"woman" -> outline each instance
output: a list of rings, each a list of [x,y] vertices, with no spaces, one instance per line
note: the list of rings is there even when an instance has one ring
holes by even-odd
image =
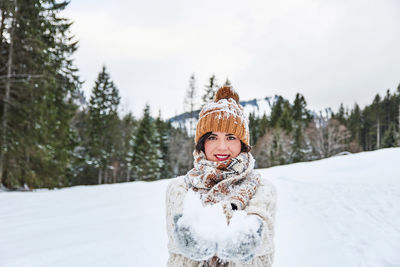
[[[254,171],[254,159],[250,153],[248,121],[239,102],[238,94],[228,85],[218,90],[214,101],[204,106],[200,113],[195,136],[196,149],[193,153],[194,159],[194,168],[185,175],[172,180],[167,189],[166,200],[169,259],[167,265],[171,267],[198,266],[259,266],[267,267],[272,266],[274,251],[273,237],[274,233],[274,223],[276,204],[276,192],[274,186],[268,181],[261,179],[260,175]],[[251,228],[244,223],[236,227],[234,232],[225,240],[217,240],[198,233],[189,220],[184,220],[183,208],[185,197],[190,189],[196,192],[204,206],[217,204],[221,205],[228,225],[240,211],[244,211],[245,216],[251,224]]]

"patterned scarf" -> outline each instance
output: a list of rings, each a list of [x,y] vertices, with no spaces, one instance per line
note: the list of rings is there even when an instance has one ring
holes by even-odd
[[[186,185],[194,191],[200,193],[201,199],[204,205],[216,203],[221,203],[228,222],[228,224],[233,214],[232,209],[243,210],[255,193],[260,182],[260,175],[253,171],[255,161],[251,154],[243,152],[236,157],[222,162],[216,162],[207,160],[204,152],[193,151],[194,161],[194,168],[188,172],[185,178]]]

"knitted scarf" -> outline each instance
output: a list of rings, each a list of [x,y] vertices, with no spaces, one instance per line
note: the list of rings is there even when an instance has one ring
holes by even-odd
[[[204,152],[193,151],[194,161],[194,168],[188,172],[185,178],[186,185],[194,191],[199,193],[204,205],[208,204],[221,203],[229,224],[232,214],[232,209],[243,210],[255,193],[260,182],[260,175],[253,171],[255,161],[251,154],[243,152],[236,157],[222,162],[216,162],[207,160]]]

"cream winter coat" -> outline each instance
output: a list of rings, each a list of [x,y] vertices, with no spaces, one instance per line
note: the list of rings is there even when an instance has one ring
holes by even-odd
[[[276,191],[274,185],[265,179],[261,179],[261,182],[257,189],[256,193],[245,208],[247,214],[258,215],[263,221],[266,228],[264,234],[262,243],[258,249],[254,258],[248,262],[230,262],[226,265],[222,265],[220,266],[237,267],[271,267],[274,259],[274,245],[273,241],[274,233],[274,223],[276,208]],[[166,194],[166,216],[168,239],[168,249],[170,254],[167,265],[169,267],[198,267],[200,262],[194,261],[181,255],[174,242],[173,236],[174,228],[174,223],[173,219],[175,215],[183,212],[183,202],[188,189],[184,180],[184,176],[176,177],[169,183]]]

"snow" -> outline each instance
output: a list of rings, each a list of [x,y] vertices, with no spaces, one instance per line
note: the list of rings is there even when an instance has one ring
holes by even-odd
[[[50,191],[44,190],[29,193],[11,192],[0,194],[0,267],[17,267],[56,266],[60,267],[83,266],[157,266],[167,258],[164,205],[164,194],[168,180],[155,183],[138,182],[98,186],[80,186],[66,189]],[[152,254],[157,250],[157,257],[147,256]]]
[[[271,114],[272,103],[270,102],[271,97],[266,97],[262,99],[256,99],[248,101],[245,101],[241,102],[242,105],[244,109],[244,113],[245,113],[247,118],[249,117],[250,113],[254,113],[256,117],[262,118],[264,114],[268,116]]]
[[[303,266],[308,267],[400,267],[400,163],[400,147],[337,157],[306,163],[300,163],[259,170],[261,174],[275,184],[278,195],[275,238],[275,267]],[[95,266],[164,266],[168,256],[165,220],[165,192],[169,179],[156,182],[140,182],[95,186],[81,186],[58,190],[40,190],[33,192],[0,192],[0,267]]]
[[[184,224],[192,226],[194,231],[200,236],[207,240],[214,241],[216,242],[222,238],[220,235],[222,230],[223,231],[226,229],[227,225],[225,216],[223,212],[222,206],[220,204],[203,206],[203,205],[198,194],[191,190],[189,190],[185,198],[183,216],[180,221]]]
[[[196,233],[204,239],[218,243],[236,237],[238,232],[241,231],[247,233],[252,232],[256,232],[259,226],[258,219],[254,216],[246,216],[246,212],[242,211],[236,211],[231,219],[230,223],[228,226],[226,217],[223,212],[222,204],[209,205],[203,206],[199,194],[191,190],[189,190],[185,198],[183,216],[181,219],[181,224],[190,225]]]

